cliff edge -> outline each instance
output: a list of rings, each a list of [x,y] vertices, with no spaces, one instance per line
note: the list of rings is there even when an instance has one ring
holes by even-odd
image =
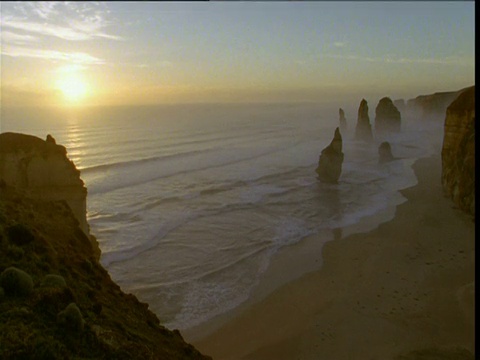
[[[447,92],[439,92],[427,95],[420,95],[413,99],[409,99],[406,104],[406,112],[411,117],[420,117],[422,120],[444,118],[447,107],[463,92],[468,88],[464,88],[460,90]]]
[[[442,151],[442,184],[448,196],[452,197],[454,202],[463,210],[475,216],[475,87],[473,86],[462,92],[450,105],[446,111],[444,130],[444,137]]]
[[[95,238],[90,235],[86,215],[86,206],[87,190],[73,162],[68,159],[66,148],[56,143],[52,136],[48,135],[46,141],[34,136],[16,133],[1,133],[0,138],[0,181],[16,189],[31,198],[50,201],[63,200],[68,204],[79,224],[80,228],[90,240],[97,258],[100,258],[100,250]]]
[[[18,134],[0,134],[0,258],[0,359],[210,359],[185,342],[178,331],[171,331],[161,326],[158,318],[132,294],[126,294],[111,279],[108,273],[101,265],[90,239],[69,202],[73,199],[80,203],[85,200],[86,190],[73,163],[67,159],[64,147],[30,136]],[[65,199],[58,194],[67,194],[72,197]]]

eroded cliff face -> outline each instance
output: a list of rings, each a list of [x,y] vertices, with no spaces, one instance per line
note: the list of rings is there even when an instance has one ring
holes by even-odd
[[[442,183],[446,192],[461,209],[471,214],[475,215],[475,87],[473,86],[463,91],[454,102],[453,101],[446,111],[442,152]]]
[[[31,198],[4,183],[0,189],[0,359],[10,360],[21,359],[124,359],[145,360],[174,359],[210,359],[198,352],[193,346],[186,343],[178,331],[171,331],[162,326],[157,316],[148,309],[148,304],[140,302],[134,295],[125,293],[113,282],[108,273],[96,259],[88,238],[79,228],[78,223],[66,201],[47,201]],[[16,273],[30,281],[26,289],[21,277],[7,279],[5,273],[17,268]]]
[[[0,138],[0,182],[15,188],[31,198],[53,201],[63,200],[68,204],[77,220],[82,231],[90,238],[98,258],[100,254],[100,250],[94,237],[90,236],[88,224],[86,218],[86,203],[87,191],[80,177],[80,173],[68,158],[65,146],[57,145],[52,137],[48,136],[46,141],[34,136],[15,133],[1,133]]]
[[[65,148],[56,144],[51,136],[47,141],[28,135],[6,133],[0,135],[0,359],[132,359],[136,360],[179,359],[209,359],[183,340],[179,330],[171,331],[162,326],[159,319],[148,308],[148,304],[140,302],[134,295],[124,293],[98,261],[98,255],[89,236],[84,211],[87,191],[74,164],[67,158]]]
[[[439,119],[444,119],[446,108],[466,89],[462,89],[457,91],[442,92],[426,95],[421,95],[407,101],[406,107],[406,111],[409,117],[418,117],[423,120],[440,118]]]

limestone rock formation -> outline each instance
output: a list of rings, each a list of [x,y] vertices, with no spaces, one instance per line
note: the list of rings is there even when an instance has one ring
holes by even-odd
[[[378,149],[379,155],[379,163],[382,163],[389,162],[395,159],[393,156],[391,149],[390,143],[387,141],[381,143]]]
[[[368,113],[368,104],[366,100],[362,98],[358,111],[358,115],[356,128],[355,135],[355,139],[364,141],[369,142],[373,141],[373,137],[371,127],[370,121]]]
[[[72,162],[68,159],[65,147],[57,144],[50,134],[45,141],[35,136],[15,133],[0,133],[0,182],[7,186],[11,186],[25,193],[25,195],[32,198],[52,201],[63,200],[68,204],[79,223],[79,227],[90,239],[98,257],[100,256],[100,250],[94,237],[90,237],[88,224],[86,218],[86,201],[87,191],[80,177],[80,173]]]
[[[79,227],[79,214],[74,214],[74,206],[84,206],[87,192],[74,164],[67,159],[65,147],[28,135],[5,133],[0,136],[0,244],[0,359],[173,359],[210,360],[191,345],[185,342],[178,330],[171,331],[162,326],[158,317],[133,295],[124,293],[101,265],[90,238]]]
[[[457,99],[447,108],[445,120],[443,145],[442,150],[442,184],[448,196],[452,197],[454,202],[463,210],[471,214],[475,215],[475,88],[474,86],[467,89],[459,95]]]
[[[56,141],[49,133],[46,138],[46,142],[47,142],[51,143],[56,144]]]
[[[401,126],[401,114],[395,106],[392,101],[389,97],[383,97],[379,102],[376,108],[375,113],[376,114],[375,121],[375,131],[380,133],[385,132],[400,132]]]
[[[426,95],[421,95],[407,101],[406,107],[406,111],[409,117],[417,117],[423,120],[433,119],[434,120],[438,119],[443,121],[445,116],[445,112],[447,108],[466,88],[456,91],[442,92]]]
[[[318,177],[322,182],[331,183],[336,183],[341,175],[343,159],[344,159],[344,155],[342,151],[342,139],[340,131],[338,127],[337,127],[334,134],[334,138],[328,146],[322,150],[316,170]]]
[[[134,360],[157,359],[177,359],[206,360],[211,358],[203,355],[191,345],[185,342],[178,330],[171,331],[162,326],[156,315],[133,295],[124,293],[98,261],[88,238],[78,227],[78,223],[66,201],[47,201],[29,197],[18,189],[10,186],[0,187],[0,275],[0,317],[0,359],[129,359]],[[51,274],[62,280],[60,286],[44,286]],[[17,241],[19,228],[32,239],[27,243]]]
[[[345,116],[344,110],[341,108],[339,108],[339,119],[340,129],[342,132],[346,132],[347,128],[347,122]]]

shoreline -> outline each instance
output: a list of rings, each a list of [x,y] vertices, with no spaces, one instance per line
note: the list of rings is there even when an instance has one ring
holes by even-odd
[[[408,200],[401,195],[401,190],[397,190],[395,198],[391,198],[386,206],[380,211],[365,216],[358,221],[349,225],[329,230],[325,229],[318,233],[305,236],[301,241],[287,246],[281,247],[271,258],[267,269],[263,272],[246,300],[231,308],[196,325],[180,330],[185,338],[190,342],[199,341],[217,330],[232,319],[241,314],[254,304],[260,302],[277,289],[312,272],[320,270],[323,262],[322,249],[326,243],[359,233],[366,233],[375,229],[382,224],[394,218],[397,206]],[[284,270],[288,268],[288,273]]]
[[[265,291],[225,314],[195,328],[182,330],[185,338],[203,352],[217,359],[287,359],[291,358],[314,359],[321,353],[332,359],[348,359],[361,353],[367,358],[391,358],[396,355],[417,349],[459,346],[473,352],[474,236],[475,226],[470,217],[454,208],[453,202],[443,196],[440,180],[441,165],[439,154],[418,160],[413,165],[418,184],[400,191],[407,201],[395,207],[394,218],[368,231],[344,234],[324,244],[319,256],[324,261],[321,267],[290,281],[269,293]],[[279,265],[293,266],[281,261]]]

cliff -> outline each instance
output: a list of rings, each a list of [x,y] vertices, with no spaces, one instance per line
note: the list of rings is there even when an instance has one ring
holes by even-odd
[[[439,118],[444,119],[446,109],[466,88],[457,91],[442,92],[426,95],[421,95],[407,101],[406,106],[406,111],[410,117],[411,116],[419,117],[424,120],[424,119]]]
[[[126,294],[111,279],[108,273],[100,264],[94,248],[68,201],[60,198],[54,187],[54,183],[60,187],[59,193],[66,193],[68,188],[79,199],[84,199],[86,190],[73,163],[67,162],[65,148],[33,137],[17,134],[0,134],[0,166],[2,177],[0,187],[0,359],[209,359],[184,341],[178,330],[171,331],[161,326],[158,318],[132,294]],[[49,173],[48,169],[56,169],[55,173]],[[45,194],[38,193],[45,188]]]
[[[56,144],[55,140],[49,134],[46,141],[34,136],[15,133],[1,133],[0,138],[0,181],[21,191],[31,198],[56,201],[61,200],[65,201],[71,209],[81,229],[90,239],[98,259],[100,255],[100,250],[94,237],[90,236],[88,224],[86,218],[86,203],[87,191],[80,177],[80,173],[72,162],[68,159],[65,147]]]
[[[446,113],[444,129],[444,135],[442,151],[442,184],[448,196],[452,197],[454,202],[463,210],[471,214],[475,215],[475,87],[473,86],[462,92],[454,102],[447,108]]]

